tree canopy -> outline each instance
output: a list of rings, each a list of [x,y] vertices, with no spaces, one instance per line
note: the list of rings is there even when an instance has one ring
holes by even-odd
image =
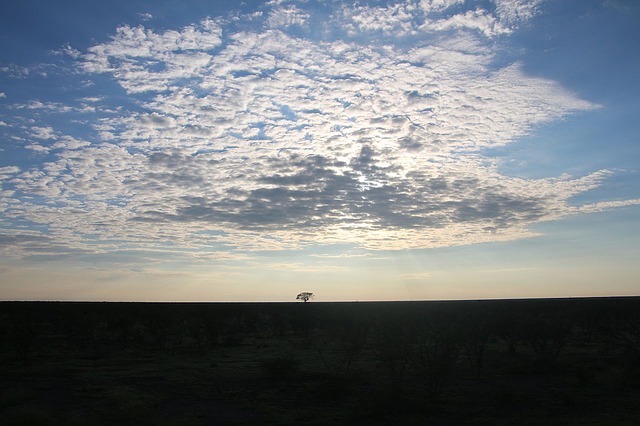
[[[313,297],[313,293],[309,292],[301,292],[296,296],[296,300],[303,300],[301,301],[306,302],[309,300]]]

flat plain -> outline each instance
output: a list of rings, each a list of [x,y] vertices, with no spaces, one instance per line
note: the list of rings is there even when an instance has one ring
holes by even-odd
[[[110,424],[163,425],[313,425],[368,424],[391,425],[540,425],[545,424],[634,425],[640,417],[640,298],[607,298],[418,302],[288,303],[140,303],[0,302],[0,425],[106,425]]]

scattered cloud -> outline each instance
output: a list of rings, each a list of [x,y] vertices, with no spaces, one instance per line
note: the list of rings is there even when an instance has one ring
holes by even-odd
[[[32,144],[25,145],[25,148],[38,153],[48,153],[50,150],[50,148],[36,143],[30,143]]]
[[[516,26],[521,23],[528,21],[539,14],[541,5],[545,0],[494,0],[496,5],[496,14],[499,20],[506,23],[507,25]]]
[[[117,28],[111,42],[92,46],[83,56],[82,66],[85,71],[97,73],[112,73],[129,93],[176,89],[170,85],[179,81],[200,77],[212,57],[209,51],[220,45],[222,29],[217,21],[210,19],[205,19],[198,24],[185,27],[179,31],[169,30],[159,34],[142,26],[134,27],[126,25]]]
[[[486,11],[481,9],[467,11],[463,14],[458,14],[445,18],[432,21],[426,21],[421,28],[427,31],[443,31],[461,29],[478,31],[487,37],[490,37],[511,32],[511,28],[503,26],[497,18]]]
[[[54,143],[50,148],[55,149],[67,150],[71,151],[90,146],[90,142],[83,140],[77,139],[68,135],[64,135],[58,139],[58,141]]]
[[[637,204],[639,200],[573,206],[571,198],[598,187],[612,172],[599,170],[582,177],[563,176],[538,179],[517,178],[499,173],[499,160],[482,154],[487,148],[508,145],[539,127],[571,114],[599,108],[549,80],[528,75],[518,61],[497,67],[498,37],[506,37],[537,13],[542,1],[496,1],[494,9],[464,9],[465,2],[454,0],[392,2],[385,6],[337,5],[325,27],[336,29],[331,37],[312,38],[313,8],[273,1],[261,27],[245,27],[235,22],[209,18],[182,28],[159,31],[141,26],[120,25],[110,39],[79,52],[68,46],[62,50],[75,61],[82,80],[105,76],[129,95],[128,102],[90,94],[69,105],[33,101],[13,107],[15,111],[39,110],[43,114],[92,114],[93,138],[40,122],[25,130],[26,148],[50,156],[41,169],[1,167],[2,176],[10,176],[9,201],[3,202],[3,226],[8,230],[16,223],[30,223],[34,234],[8,234],[5,246],[16,245],[35,256],[65,255],[75,250],[94,252],[126,247],[170,246],[215,255],[218,251],[291,249],[316,244],[350,243],[365,249],[407,249],[516,239],[533,235],[531,224],[627,204]],[[39,243],[53,247],[50,252],[38,253]],[[300,268],[289,263],[283,269]]]
[[[311,265],[299,263],[275,263],[265,266],[269,269],[272,269],[285,272],[299,272],[307,274],[319,273],[334,272],[338,272],[343,271],[349,268],[327,265]]]
[[[414,29],[414,22],[416,5],[412,3],[398,3],[380,7],[374,7],[357,5],[353,6],[344,5],[340,12],[341,16],[349,31],[349,35],[355,35],[360,32],[380,32],[402,36],[410,34]]]
[[[302,10],[295,6],[286,6],[288,7],[283,7],[272,10],[267,19],[267,26],[271,28],[298,26],[302,27],[306,25],[310,15]]]
[[[331,254],[312,254],[309,256],[325,259],[347,259],[356,258],[371,257],[371,254],[367,252],[359,253],[355,253],[345,252],[347,253]]]
[[[404,281],[424,281],[430,279],[432,276],[432,274],[427,272],[422,272],[424,273],[412,273],[402,274],[398,276],[398,279]]]
[[[52,64],[43,63],[32,66],[24,66],[12,63],[0,67],[0,73],[4,73],[6,75],[11,78],[19,79],[34,78],[46,78],[51,70],[55,68]]]
[[[39,100],[31,100],[26,103],[16,104],[11,107],[18,110],[22,109],[35,111],[36,110],[49,112],[54,113],[66,113],[72,111],[73,109],[71,106],[60,103],[54,102],[43,102]]]
[[[74,59],[78,59],[80,57],[81,53],[80,51],[72,47],[68,44],[65,44],[61,49],[50,52],[54,55],[66,55]]]
[[[20,168],[15,166],[6,166],[4,167],[0,167],[0,176],[2,176],[14,174],[20,172]]]
[[[43,140],[54,139],[56,135],[54,129],[51,127],[40,127],[36,126],[31,129],[31,136],[34,138]]]
[[[4,73],[11,77],[16,78],[27,78],[32,72],[30,68],[21,66],[14,64],[8,64],[10,65],[0,66],[0,72]]]

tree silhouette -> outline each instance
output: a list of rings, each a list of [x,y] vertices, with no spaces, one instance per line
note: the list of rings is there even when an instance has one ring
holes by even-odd
[[[301,300],[304,302],[306,302],[313,297],[313,293],[309,292],[301,292],[296,296],[296,300]]]

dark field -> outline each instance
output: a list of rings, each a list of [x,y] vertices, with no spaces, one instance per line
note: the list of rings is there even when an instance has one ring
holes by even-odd
[[[84,303],[0,303],[0,423],[10,425],[66,424],[205,425],[261,424],[284,425],[392,424],[403,425],[527,425],[542,424],[593,425],[637,425],[640,420],[640,298],[574,299],[437,302],[207,304]]]

